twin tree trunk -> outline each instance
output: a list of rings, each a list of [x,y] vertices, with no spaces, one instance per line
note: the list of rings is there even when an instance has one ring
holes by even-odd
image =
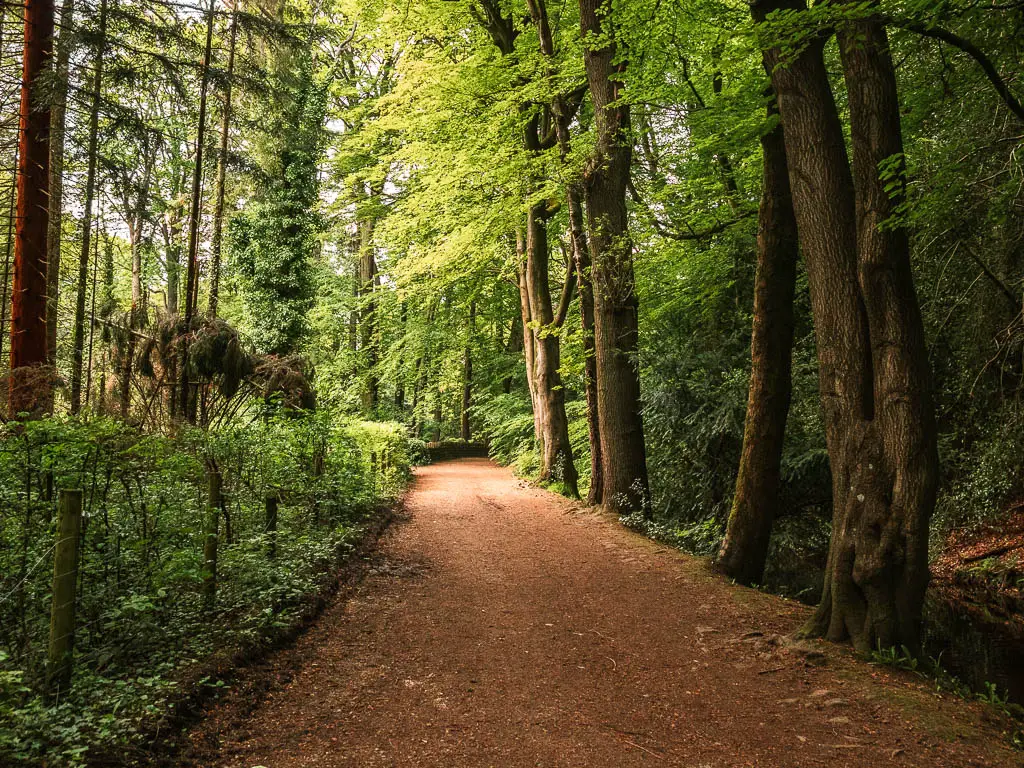
[[[903,153],[894,70],[883,26],[875,20],[854,23],[839,36],[848,91],[856,173],[851,174],[841,125],[823,59],[824,36],[817,36],[792,58],[784,60],[777,49],[766,50],[782,116],[795,212],[806,260],[818,349],[820,387],[833,481],[833,530],[822,601],[806,632],[838,641],[849,639],[861,651],[900,644],[917,648],[923,598],[928,579],[927,554],[928,523],[934,506],[938,466],[935,428],[923,329],[912,280],[906,231],[897,226],[879,227],[893,215],[900,196],[888,194],[878,165]],[[772,0],[751,6],[758,23],[775,9],[803,10],[802,0]]]
[[[586,171],[584,181],[592,265],[598,412],[602,467],[602,503],[617,514],[650,509],[637,354],[638,342],[638,306],[635,291],[631,239],[629,234],[625,196],[629,180],[632,150],[629,106],[619,98],[621,64],[616,64],[615,41],[604,22],[608,7],[599,0],[580,0],[581,22],[585,48],[584,61],[595,113],[597,139],[595,153]]]
[[[49,70],[54,34],[54,6],[52,0],[29,0],[24,8],[24,47],[19,129],[16,224],[12,296],[9,397],[9,412],[13,418],[23,412],[33,412],[46,405],[49,382],[39,381],[40,368],[47,365],[47,236],[48,224],[50,109],[39,88],[41,77]]]
[[[786,424],[790,403],[794,312],[793,305],[799,245],[795,215],[793,209],[782,123],[762,137],[763,165],[763,184],[758,219],[757,258],[754,297],[750,384],[743,445],[733,503],[725,536],[717,558],[717,566],[727,575],[744,585],[761,581],[767,557],[772,526],[778,511],[781,480],[781,463]],[[769,109],[769,119],[778,114],[773,104]]]

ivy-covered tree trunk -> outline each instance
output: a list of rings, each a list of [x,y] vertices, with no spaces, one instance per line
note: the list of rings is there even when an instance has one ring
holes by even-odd
[[[128,419],[131,403],[131,389],[138,334],[146,326],[146,297],[143,291],[143,246],[146,238],[145,234],[150,183],[155,159],[150,149],[150,137],[147,136],[143,144],[143,179],[134,213],[129,223],[129,243],[131,258],[131,305],[119,383],[119,414],[122,419]]]
[[[805,632],[838,641],[849,640],[861,651],[901,644],[916,648],[927,572],[927,528],[934,501],[937,461],[923,337],[903,233],[878,227],[896,209],[879,175],[879,162],[901,151],[895,81],[884,37],[865,27],[842,44],[857,165],[857,187],[850,171],[843,132],[823,59],[824,36],[817,36],[788,61],[768,51],[784,126],[795,212],[806,258],[818,349],[820,386],[833,483],[833,532],[821,604]],[[772,1],[752,6],[757,22],[777,8],[802,9],[802,0]]]
[[[638,310],[625,196],[629,179],[632,152],[629,105],[620,98],[622,65],[616,62],[614,31],[608,23],[608,6],[598,0],[580,0],[581,23],[585,46],[584,61],[595,113],[596,146],[584,178],[594,292],[595,346],[599,424],[602,462],[602,504],[618,514],[647,509],[649,496],[638,365]]]
[[[17,185],[17,217],[14,250],[14,271],[12,292],[9,403],[10,416],[14,417],[23,412],[34,412],[48,400],[42,393],[49,388],[49,382],[39,381],[39,369],[47,364],[47,250],[49,166],[50,109],[40,90],[40,80],[49,67],[54,36],[54,6],[52,0],[28,0],[24,8],[24,46],[20,112]]]
[[[763,157],[763,184],[758,220],[757,261],[755,278],[750,382],[743,444],[734,497],[726,534],[717,557],[717,566],[728,576],[743,584],[753,584],[761,581],[767,557],[772,527],[778,511],[782,453],[792,388],[791,375],[794,326],[794,297],[799,245],[795,215],[793,209],[782,124],[779,123],[761,138]],[[774,103],[768,110],[769,120],[778,115]]]

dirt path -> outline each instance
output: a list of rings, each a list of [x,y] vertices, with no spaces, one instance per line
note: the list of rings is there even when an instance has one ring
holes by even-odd
[[[826,655],[778,642],[807,612],[802,606],[726,584],[697,561],[635,535],[560,498],[517,482],[509,472],[482,460],[463,460],[420,469],[408,499],[409,519],[390,530],[368,576],[350,600],[336,603],[294,647],[277,654],[263,672],[269,691],[254,701],[251,686],[225,698],[192,735],[196,766],[230,768],[313,766],[535,767],[611,768],[664,765],[704,768],[732,766],[1015,766],[1021,756],[1004,748],[981,707],[934,694],[934,686],[858,662],[844,652],[826,648]]]

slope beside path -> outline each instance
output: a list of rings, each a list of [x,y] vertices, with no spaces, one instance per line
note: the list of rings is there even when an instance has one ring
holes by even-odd
[[[306,635],[263,665],[261,682],[228,694],[191,733],[191,764],[208,768],[252,768],[412,766],[466,768],[684,766],[688,768],[842,766],[996,767],[1021,765],[1020,755],[1004,746],[984,707],[939,694],[925,681],[865,664],[839,648],[793,645],[782,638],[808,614],[803,606],[729,584],[708,571],[704,563],[654,543],[559,497],[528,486],[488,461],[469,459],[419,469],[405,506],[408,517],[388,531],[366,577],[348,600],[338,600]]]

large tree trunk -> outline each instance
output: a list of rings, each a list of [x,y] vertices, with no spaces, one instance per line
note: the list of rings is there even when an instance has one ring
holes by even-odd
[[[549,246],[547,234],[546,205],[531,206],[527,222],[525,284],[529,303],[534,356],[533,373],[533,386],[540,413],[541,482],[560,480],[572,496],[578,496],[577,475],[569,440],[568,423],[565,408],[565,393],[560,374],[560,340],[555,321],[549,282]]]
[[[767,556],[772,526],[778,511],[782,452],[791,395],[791,372],[794,319],[793,305],[799,245],[795,215],[793,210],[782,123],[761,138],[763,157],[763,184],[759,215],[751,352],[752,362],[743,446],[733,502],[726,533],[717,558],[718,567],[736,581],[749,585],[761,581]],[[769,109],[769,119],[778,112],[773,104]]]
[[[929,579],[928,560],[929,522],[934,509],[938,478],[937,437],[923,324],[914,288],[906,228],[890,225],[904,196],[903,147],[895,72],[884,27],[877,19],[857,22],[840,32],[839,41],[848,93],[854,163],[858,249],[858,280],[870,343],[871,405],[869,422],[858,426],[859,445],[854,443],[847,503],[837,508],[825,592],[812,629],[833,639],[850,637],[861,650],[902,645],[917,649],[924,596]],[[883,177],[880,166],[893,159],[899,164],[892,176]]]
[[[74,0],[65,0],[61,10],[59,25],[60,33],[57,45],[55,65],[55,90],[51,115],[51,135],[49,181],[49,216],[47,242],[47,336],[48,364],[56,369],[57,359],[57,338],[60,282],[59,278],[63,213],[63,180],[66,134],[66,111],[70,80],[69,64],[74,44]]]
[[[49,382],[39,381],[39,368],[47,364],[47,236],[48,222],[50,110],[39,91],[39,80],[48,69],[53,45],[54,23],[54,6],[52,0],[29,0],[24,8],[24,46],[19,135],[17,187],[17,219],[15,239],[11,324],[9,411],[13,418],[23,412],[34,412],[48,401]]]
[[[638,339],[638,306],[635,292],[631,241],[627,221],[626,196],[632,155],[629,105],[621,100],[620,65],[615,63],[615,42],[610,29],[604,24],[607,6],[599,0],[580,0],[581,24],[584,37],[595,37],[606,43],[601,47],[585,46],[585,66],[594,108],[597,137],[594,157],[590,160],[584,180],[594,291],[595,344],[598,390],[598,408],[602,464],[603,504],[617,514],[650,509],[637,355]]]
[[[73,360],[71,386],[71,413],[79,413],[82,403],[83,367],[85,363],[86,304],[90,251],[92,238],[93,206],[95,193],[98,144],[98,129],[106,39],[107,2],[103,0],[100,9],[100,31],[99,48],[96,59],[89,127],[88,162],[82,232],[82,245],[79,257],[75,320],[73,339]]]
[[[782,61],[777,53],[768,52],[784,125],[794,206],[806,261],[818,348],[820,387],[833,481],[833,533],[821,605],[805,631],[837,641],[849,639],[861,651],[898,644],[917,646],[923,593],[927,580],[926,548],[928,519],[934,500],[937,460],[923,339],[903,232],[880,232],[877,225],[891,214],[893,204],[878,177],[878,162],[901,150],[894,77],[882,37],[873,36],[856,52],[847,38],[842,50],[850,94],[851,121],[858,168],[856,197],[842,130],[822,56],[824,37],[813,38],[792,60]],[[803,9],[802,1],[773,2],[752,6],[757,22],[779,7]]]

